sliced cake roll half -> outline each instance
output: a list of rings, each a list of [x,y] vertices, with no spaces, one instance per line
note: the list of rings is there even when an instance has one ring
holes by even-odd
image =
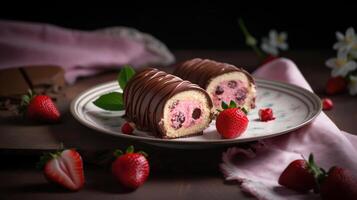
[[[209,126],[212,119],[213,104],[209,96],[206,91],[195,84],[154,68],[147,68],[136,74],[128,83],[124,91],[124,101],[126,116],[129,121],[134,122],[138,130],[149,131],[155,133],[164,138],[175,138],[201,134],[204,129]]]
[[[177,65],[174,74],[185,80],[188,80],[199,85],[200,86],[205,89],[212,99],[215,109],[221,109],[222,101],[228,103],[232,100],[236,102],[236,104],[249,110],[255,107],[256,92],[254,79],[252,77],[249,73],[242,69],[226,63],[222,63],[207,59],[197,58],[183,62]]]

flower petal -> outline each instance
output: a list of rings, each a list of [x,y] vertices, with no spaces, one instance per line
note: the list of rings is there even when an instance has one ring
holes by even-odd
[[[348,52],[346,49],[342,48],[337,52],[337,58],[341,60],[347,60],[347,56]]]
[[[350,61],[342,67],[345,68],[346,68],[347,71],[349,72],[354,70],[357,69],[357,63],[354,61]]]
[[[336,61],[338,60],[335,58],[332,58],[328,59],[325,63],[326,66],[330,68],[336,68],[337,66]]]
[[[341,50],[339,49],[344,48],[345,44],[344,42],[337,42],[333,45],[333,49],[337,50]]]
[[[350,95],[357,95],[357,76],[352,76],[351,74],[350,79],[348,86]]]
[[[349,27],[346,31],[346,37],[351,37],[351,38],[355,37],[355,32],[353,27]]]
[[[278,49],[274,46],[271,45],[267,43],[262,43],[261,45],[261,49],[265,52],[269,54],[276,55],[274,56],[278,55]]]
[[[273,29],[269,31],[269,39],[272,40],[272,39],[275,40],[277,39],[278,35],[277,31],[274,29]]]
[[[278,47],[283,50],[287,50],[288,48],[288,44],[286,43],[280,43],[279,42]]]
[[[339,41],[343,41],[344,39],[344,35],[340,32],[337,31],[336,34],[336,39]]]
[[[281,32],[279,35],[280,38],[284,41],[286,41],[288,36],[286,32]]]

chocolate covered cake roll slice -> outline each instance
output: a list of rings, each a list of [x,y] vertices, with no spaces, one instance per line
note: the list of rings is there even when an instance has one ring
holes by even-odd
[[[208,93],[197,85],[170,74],[164,72],[157,69],[149,68],[136,74],[128,83],[124,91],[124,100],[126,115],[127,119],[135,124],[138,130],[150,131],[155,133],[164,138],[176,138],[200,134],[210,124],[212,117],[212,109],[213,105]]]
[[[178,65],[175,70],[174,75],[178,76],[184,80],[188,80],[199,85],[200,86],[205,89],[210,96],[216,109],[221,109],[221,105],[222,101],[228,103],[232,100],[236,102],[237,105],[243,106],[248,110],[255,107],[255,100],[256,94],[255,83],[252,77],[249,73],[242,69],[229,64],[217,62],[212,60],[196,58],[191,60],[186,61]]]

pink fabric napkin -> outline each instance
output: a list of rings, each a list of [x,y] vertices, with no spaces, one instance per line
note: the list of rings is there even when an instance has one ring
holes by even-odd
[[[319,195],[313,193],[301,194],[285,188],[279,185],[277,181],[281,173],[290,162],[296,159],[301,159],[302,154],[306,159],[310,153],[314,153],[315,161],[322,167],[328,170],[331,166],[336,165],[347,168],[357,173],[357,137],[342,131],[322,112],[311,124],[291,133],[276,137],[264,140],[254,145],[249,149],[244,149],[233,147],[224,152],[222,158],[223,162],[220,166],[226,180],[238,180],[242,190],[254,196],[258,199],[274,200],[299,199],[320,199]],[[259,68],[254,74],[257,77],[274,80],[282,81],[297,85],[305,88],[311,91],[311,88],[295,64],[288,59],[280,58],[269,63]]]
[[[109,68],[118,68],[125,64],[129,64],[135,67],[150,65],[166,65],[170,64],[174,61],[174,57],[165,45],[150,35],[143,33],[131,28],[123,27],[115,27],[92,31],[82,31],[63,28],[48,24],[7,21],[0,20],[0,69],[30,65],[57,65],[63,67],[65,71],[65,78],[69,83],[73,83],[77,77],[92,75]]]

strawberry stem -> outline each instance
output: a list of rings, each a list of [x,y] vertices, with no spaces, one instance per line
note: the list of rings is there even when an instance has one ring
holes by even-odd
[[[142,151],[138,151],[137,153],[141,154],[146,157],[148,157],[148,154],[146,152]]]
[[[134,146],[132,145],[130,146],[126,149],[126,153],[134,153]]]
[[[306,162],[308,166],[309,172],[314,176],[317,188],[316,188],[315,192],[319,192],[320,188],[320,186],[323,181],[327,176],[327,175],[326,171],[322,168],[321,168],[315,163],[314,158],[312,153],[310,153],[308,160],[308,161],[303,157]]]
[[[113,153],[114,157],[118,157],[122,155],[123,155],[123,153],[120,149],[116,149]]]

